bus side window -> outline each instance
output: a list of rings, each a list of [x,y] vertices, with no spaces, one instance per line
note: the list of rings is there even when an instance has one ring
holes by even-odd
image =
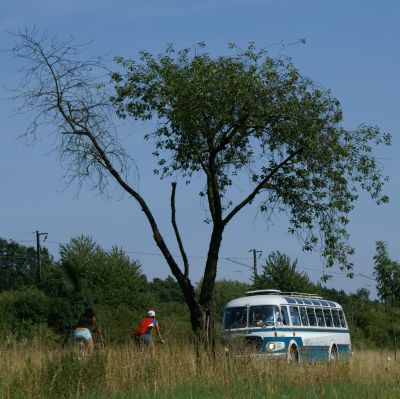
[[[289,307],[291,320],[293,326],[297,326],[301,325],[300,317],[298,308],[293,306],[291,306]]]
[[[346,323],[343,312],[342,310],[339,310],[339,314],[340,322],[342,327],[346,327]]]
[[[300,314],[302,323],[304,326],[308,326],[309,325],[306,309],[305,307],[300,307]]]
[[[281,306],[281,312],[283,320],[283,325],[288,326],[290,325],[288,311],[286,306]]]
[[[339,317],[338,310],[336,309],[332,309],[333,322],[335,327],[341,327],[341,325]]]
[[[315,310],[317,321],[318,326],[321,326],[325,327],[325,322],[323,314],[322,308],[315,308]]]
[[[330,309],[323,309],[324,317],[325,315],[326,326],[329,327],[333,327],[333,322],[332,318],[331,311]]]
[[[307,312],[310,325],[311,326],[317,326],[317,322],[314,310],[314,308],[307,308]]]

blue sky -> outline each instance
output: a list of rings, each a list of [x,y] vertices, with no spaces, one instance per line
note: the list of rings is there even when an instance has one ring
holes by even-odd
[[[83,188],[76,199],[76,187],[66,188],[62,179],[63,171],[52,148],[52,138],[45,129],[36,147],[27,147],[17,138],[27,126],[30,117],[13,113],[16,105],[6,99],[11,94],[5,89],[15,87],[19,80],[17,71],[21,64],[6,51],[13,45],[13,38],[6,32],[35,27],[64,39],[72,36],[80,42],[94,40],[89,51],[134,58],[140,50],[160,53],[168,42],[179,48],[192,46],[201,41],[206,42],[208,50],[214,55],[227,53],[227,42],[234,42],[243,48],[251,40],[260,48],[283,42],[287,48],[283,51],[291,57],[301,72],[332,91],[333,95],[340,100],[344,113],[344,126],[350,130],[362,123],[377,125],[394,136],[392,147],[377,149],[376,154],[391,179],[386,190],[391,200],[389,205],[379,207],[363,194],[351,215],[350,234],[357,253],[353,258],[356,273],[371,276],[376,240],[387,241],[392,259],[400,260],[399,233],[399,149],[398,123],[400,87],[400,44],[400,3],[396,0],[377,1],[359,0],[291,0],[266,0],[140,1],[65,0],[51,1],[3,0],[0,5],[0,55],[1,59],[0,92],[0,237],[17,240],[27,245],[34,245],[34,230],[48,233],[48,248],[57,256],[57,243],[65,243],[79,234],[89,234],[106,249],[118,244],[142,263],[144,272],[150,277],[164,277],[170,273],[152,240],[149,227],[138,207],[117,193],[108,201]],[[274,249],[299,259],[298,265],[315,281],[320,277],[323,263],[318,254],[304,254],[296,239],[286,235],[287,225],[284,218],[274,220],[274,224],[267,228],[254,208],[247,210],[229,227],[224,238],[221,255],[247,265],[252,265],[250,249],[263,250],[259,263]],[[188,254],[192,257],[192,278],[199,279],[207,249],[208,227],[203,224],[204,212],[195,190],[189,191],[182,186],[177,193],[178,219]],[[160,182],[151,175],[151,158],[144,156],[144,150],[152,152],[147,145],[131,141],[132,152],[140,172],[140,191],[149,202],[173,251],[177,253],[169,221],[169,182]],[[352,292],[363,286],[372,290],[373,281],[358,274],[351,281],[338,272],[327,285]],[[230,278],[248,281],[250,269],[222,258],[217,278]],[[306,38],[306,45],[287,46],[301,38]],[[126,125],[123,129],[145,128]]]

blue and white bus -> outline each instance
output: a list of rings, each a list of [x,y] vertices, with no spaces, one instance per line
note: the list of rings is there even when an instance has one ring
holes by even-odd
[[[226,304],[222,323],[222,342],[227,346],[248,352],[261,354],[277,358],[281,357],[290,362],[311,361],[334,361],[347,358],[351,355],[351,343],[349,331],[345,316],[342,308],[338,303],[323,299],[317,295],[292,292],[285,293],[278,290],[260,290],[246,292],[247,296],[235,299]]]

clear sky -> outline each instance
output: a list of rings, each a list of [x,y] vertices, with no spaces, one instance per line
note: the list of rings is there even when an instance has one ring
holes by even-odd
[[[35,245],[34,230],[48,233],[46,245],[57,258],[58,243],[66,243],[73,237],[83,234],[91,236],[106,249],[114,245],[121,246],[134,258],[139,260],[149,278],[168,276],[169,270],[154,243],[147,222],[137,206],[118,192],[108,201],[84,188],[76,199],[76,187],[66,188],[62,169],[52,148],[52,139],[44,129],[39,143],[33,148],[16,139],[28,125],[28,116],[15,115],[13,111],[16,105],[5,99],[11,95],[5,89],[15,87],[19,80],[18,68],[22,65],[7,52],[15,40],[6,32],[35,27],[62,38],[73,37],[80,42],[94,40],[90,51],[135,58],[140,50],[160,52],[171,42],[179,49],[204,41],[212,54],[226,54],[228,41],[243,47],[251,40],[260,48],[280,43],[290,44],[305,37],[306,45],[288,46],[284,53],[290,56],[301,72],[332,91],[333,95],[340,100],[344,113],[344,127],[352,129],[362,123],[377,125],[394,136],[391,148],[380,148],[375,152],[391,179],[386,190],[391,200],[389,205],[378,207],[364,194],[351,215],[350,234],[356,253],[353,259],[356,273],[371,276],[376,240],[387,241],[391,258],[400,260],[399,233],[399,154],[400,38],[400,2],[396,0],[375,1],[367,0],[155,0],[151,1],[119,0],[109,1],[95,0],[2,0],[0,4],[0,102],[0,237],[15,240],[27,245]],[[275,249],[299,259],[298,266],[316,282],[321,275],[323,263],[318,254],[304,254],[296,239],[286,235],[287,225],[285,219],[276,219],[268,229],[257,215],[255,208],[250,208],[234,221],[224,235],[218,277],[248,281],[251,270],[225,258],[250,266],[252,262],[250,249],[263,250],[259,264]],[[193,280],[199,279],[206,253],[209,228],[202,223],[204,212],[196,192],[180,186],[177,193],[178,220],[187,252],[191,256]],[[143,150],[152,151],[146,145],[130,142],[140,173],[140,192],[148,200],[173,251],[177,253],[169,221],[170,182],[157,180],[151,173],[150,159],[142,154]],[[351,280],[334,269],[335,274],[328,286],[352,292],[363,286],[374,291],[374,281],[358,274]],[[136,127],[123,126],[128,130]]]

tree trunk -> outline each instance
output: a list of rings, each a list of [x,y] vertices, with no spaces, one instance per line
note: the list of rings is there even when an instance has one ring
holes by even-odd
[[[191,319],[192,328],[196,336],[198,349],[203,349],[210,358],[215,356],[215,327],[212,309],[212,301],[216,278],[219,252],[222,240],[224,225],[220,223],[216,223],[214,226],[210,241],[206,265],[200,292],[199,300],[196,302],[196,306],[190,307]]]
[[[215,327],[212,309],[211,310],[211,306],[205,307],[196,302],[196,306],[189,307],[190,311],[192,329],[195,334],[196,340],[195,344],[196,346],[196,350],[197,360],[200,360],[202,358],[202,354],[206,353],[209,359],[213,358],[215,354]]]

